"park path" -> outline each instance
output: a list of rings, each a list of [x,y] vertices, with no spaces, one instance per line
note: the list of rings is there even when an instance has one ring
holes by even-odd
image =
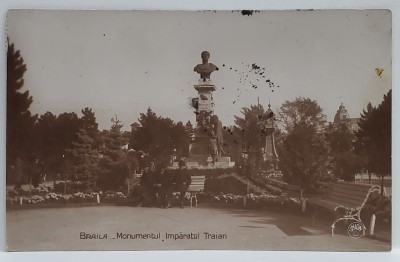
[[[358,239],[349,238],[344,231],[331,238],[327,225],[316,228],[311,227],[311,222],[309,218],[295,215],[262,211],[207,207],[187,208],[183,209],[175,208],[168,209],[118,206],[98,206],[96,207],[79,207],[51,208],[19,210],[8,210],[6,215],[7,219],[7,244],[9,250],[31,251],[48,250],[155,250],[188,249],[194,250],[203,249],[258,250],[307,250],[330,251],[390,251],[390,244],[366,238]],[[115,239],[118,233],[131,234],[156,234],[160,233],[160,239]],[[165,239],[166,233],[175,234],[181,233],[188,234],[199,234],[199,239]],[[86,234],[96,234],[103,238],[106,233],[108,239],[81,239],[82,232]],[[227,239],[206,239],[204,232],[219,234]]]

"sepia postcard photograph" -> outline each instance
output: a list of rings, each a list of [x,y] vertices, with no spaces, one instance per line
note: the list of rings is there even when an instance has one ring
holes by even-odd
[[[6,243],[8,251],[72,251],[225,250],[290,251],[353,251],[386,252],[392,250],[392,12],[386,9],[187,11],[114,11],[14,9],[8,11],[6,25],[7,43],[6,180]]]

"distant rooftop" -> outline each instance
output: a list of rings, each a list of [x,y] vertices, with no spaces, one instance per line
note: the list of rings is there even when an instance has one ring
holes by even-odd
[[[334,120],[333,122],[337,124],[341,122],[346,122],[349,126],[349,127],[353,133],[354,132],[358,131],[359,127],[358,124],[359,118],[350,118],[348,112],[343,103],[341,103],[335,115]]]

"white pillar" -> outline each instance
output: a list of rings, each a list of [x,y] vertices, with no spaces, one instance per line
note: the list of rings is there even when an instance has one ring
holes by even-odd
[[[371,216],[370,225],[369,235],[372,236],[374,235],[374,230],[376,219],[376,215],[374,214]]]
[[[301,206],[302,212],[303,214],[306,210],[306,198],[303,198],[302,196],[301,201]]]
[[[304,192],[303,194],[303,189],[304,188],[300,187],[300,198],[301,210],[303,214],[305,211],[306,205],[305,201],[306,203],[304,196],[303,198]]]
[[[98,193],[97,195],[97,202],[99,205],[100,201],[100,197]]]

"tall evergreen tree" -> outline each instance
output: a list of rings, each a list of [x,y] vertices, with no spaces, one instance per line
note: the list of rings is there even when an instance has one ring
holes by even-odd
[[[24,159],[34,157],[34,133],[32,132],[34,124],[36,120],[36,116],[32,116],[29,108],[33,100],[28,91],[22,91],[24,84],[24,75],[27,70],[27,68],[23,58],[21,55],[19,50],[16,50],[14,45],[8,42],[7,63],[7,132],[7,163],[10,164],[14,162],[17,157]]]
[[[98,174],[99,170],[97,165],[99,160],[99,154],[97,150],[92,147],[93,143],[93,139],[90,137],[85,129],[80,129],[78,133],[75,142],[72,143],[72,148],[66,151],[70,154],[68,154],[68,160],[72,163],[71,173],[67,174],[67,178],[72,180],[77,181],[85,185],[85,187],[91,188],[95,187],[98,178]]]
[[[100,159],[100,154],[98,148],[99,143],[98,134],[98,126],[93,110],[88,108],[85,108],[81,111],[83,115],[80,119],[75,113],[64,113],[59,115],[57,119],[57,130],[59,142],[59,153],[63,157],[60,159],[64,162],[59,165],[64,167],[64,173],[68,171],[67,177],[72,180],[81,182],[87,187],[92,188],[97,185],[99,174],[98,164]],[[61,152],[67,152],[66,156]]]
[[[73,112],[67,113],[66,112],[59,115],[58,116],[56,120],[56,134],[58,141],[58,152],[62,154],[66,148],[70,148],[72,144],[72,143],[76,137],[76,133],[78,133],[80,128],[80,122],[82,121],[78,118],[77,114]],[[88,135],[90,135],[89,132]]]
[[[177,154],[181,156],[188,156],[189,154],[190,135],[191,135],[193,131],[189,128],[186,126],[184,126],[182,122],[178,122],[176,123],[172,123],[169,138],[170,136],[171,142],[173,145],[177,150]]]
[[[75,112],[67,113],[63,113],[57,116],[50,112],[47,112],[39,117],[34,131],[35,135],[36,152],[38,152],[38,155],[44,163],[46,170],[46,174],[51,177],[63,171],[61,170],[64,160],[63,155],[66,155],[66,149],[72,149],[72,143],[76,138],[78,131],[79,131],[80,121]]]
[[[262,105],[251,105],[250,107],[246,107],[242,108],[241,112],[243,116],[235,116],[235,123],[234,132],[235,136],[240,142],[244,149],[254,150],[259,151],[264,144],[263,139],[262,133],[259,124],[260,120],[265,113],[265,110]]]
[[[190,135],[190,138],[194,133],[195,130],[190,120],[185,124],[185,128],[186,132]]]
[[[39,116],[36,126],[35,130],[36,134],[36,147],[37,157],[43,161],[46,171],[49,175],[53,174],[54,168],[56,166],[57,154],[59,142],[61,140],[57,133],[57,116],[50,112],[47,112]]]
[[[80,118],[81,122],[81,128],[85,129],[87,131],[88,135],[95,139],[98,134],[98,124],[96,120],[95,114],[92,109],[92,108],[85,107],[85,108],[81,110],[81,113],[84,115]]]
[[[161,118],[157,116],[155,112],[148,108],[146,113],[141,113],[138,122],[138,126],[139,125],[136,129],[132,134],[132,138],[130,142],[130,148],[137,150],[142,150],[147,152],[153,151],[153,148],[157,147],[156,142],[157,136],[160,131],[157,123],[159,122]]]
[[[98,124],[96,119],[95,114],[92,108],[85,107],[85,108],[81,110],[82,116],[79,120],[80,120],[80,128],[82,128],[86,130],[88,134],[93,140],[93,148],[98,149],[102,143],[101,139],[99,135]]]
[[[100,134],[103,141],[103,147],[101,150],[101,158],[99,162],[99,173],[98,186],[103,189],[111,189],[118,190],[124,183],[126,178],[129,174],[129,169],[128,165],[127,152],[122,148],[127,142],[122,133],[121,129],[123,126],[117,118],[111,120],[113,123],[111,127],[110,131],[105,130]]]
[[[375,108],[369,104],[366,111],[364,110],[359,123],[360,128],[356,134],[356,144],[355,142],[356,151],[363,156],[365,160],[364,165],[369,171],[375,173],[381,177],[383,183],[384,176],[391,174],[391,144],[392,140],[391,129],[391,117],[392,89],[384,97],[382,103]]]
[[[190,134],[182,122],[175,123],[169,118],[163,118],[158,116],[149,108],[146,113],[141,113],[138,121],[141,125],[132,133],[132,137],[130,141],[130,148],[137,150],[141,150],[148,154],[151,160],[155,160],[157,166],[166,166],[169,162],[174,149],[175,148],[179,156],[187,155],[190,138]]]
[[[355,136],[350,130],[348,124],[342,122],[337,124],[330,124],[327,129],[326,134],[327,140],[329,144],[330,150],[330,154],[332,158],[332,168],[335,175],[340,178],[347,181],[353,181],[355,173],[361,168],[359,164],[360,160],[354,152],[354,148],[353,143]]]

